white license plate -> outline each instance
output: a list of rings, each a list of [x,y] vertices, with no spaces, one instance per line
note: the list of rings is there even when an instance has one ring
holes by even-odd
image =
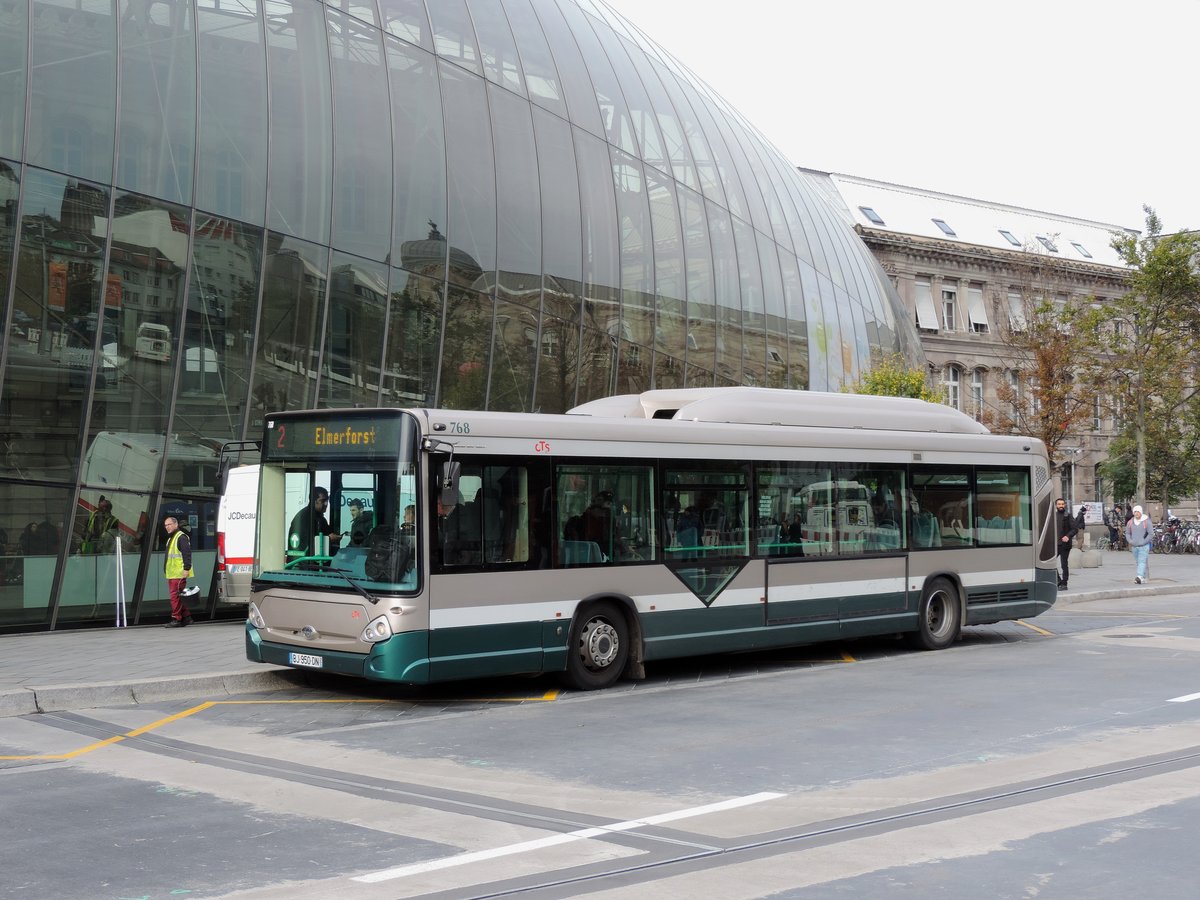
[[[288,653],[288,661],[290,665],[307,666],[305,667],[319,668],[323,668],[323,658],[319,656],[299,653]]]
[[[233,564],[227,566],[227,571],[231,574],[249,574],[252,568],[251,564]]]

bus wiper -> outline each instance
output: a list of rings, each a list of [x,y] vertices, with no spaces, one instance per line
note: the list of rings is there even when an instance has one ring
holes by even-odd
[[[374,596],[353,579],[349,570],[331,567],[325,570],[325,571],[338,573],[363,597],[369,601],[372,605],[376,605],[380,601],[378,597]]]

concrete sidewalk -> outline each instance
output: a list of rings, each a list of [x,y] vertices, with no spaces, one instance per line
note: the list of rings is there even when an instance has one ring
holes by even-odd
[[[305,682],[301,671],[249,662],[244,654],[244,622],[238,621],[195,625],[181,630],[150,626],[0,636],[0,717],[63,710],[146,703],[178,699],[213,698],[294,687]],[[1101,552],[1101,567],[1073,569],[1068,591],[1059,593],[1058,607],[1102,599],[1176,593],[1200,593],[1200,555],[1151,555],[1149,584],[1133,584],[1133,559],[1128,552]]]

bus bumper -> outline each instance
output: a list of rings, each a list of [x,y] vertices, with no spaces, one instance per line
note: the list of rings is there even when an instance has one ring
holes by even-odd
[[[245,640],[247,660],[303,670],[318,671],[382,681],[416,684],[427,684],[430,680],[430,665],[428,655],[428,632],[422,631],[401,633],[373,646],[368,654],[359,654],[265,641],[252,623],[247,622]],[[298,664],[292,661],[292,653],[320,659],[320,666]]]

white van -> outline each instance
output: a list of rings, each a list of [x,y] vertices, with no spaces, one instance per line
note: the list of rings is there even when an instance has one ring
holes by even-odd
[[[171,331],[166,325],[144,322],[138,326],[135,344],[135,357],[160,362],[168,362],[170,358],[171,340]]]
[[[233,467],[228,470],[218,510],[217,527],[217,598],[219,603],[245,603],[249,602],[253,565],[256,515],[260,467],[256,464]]]

